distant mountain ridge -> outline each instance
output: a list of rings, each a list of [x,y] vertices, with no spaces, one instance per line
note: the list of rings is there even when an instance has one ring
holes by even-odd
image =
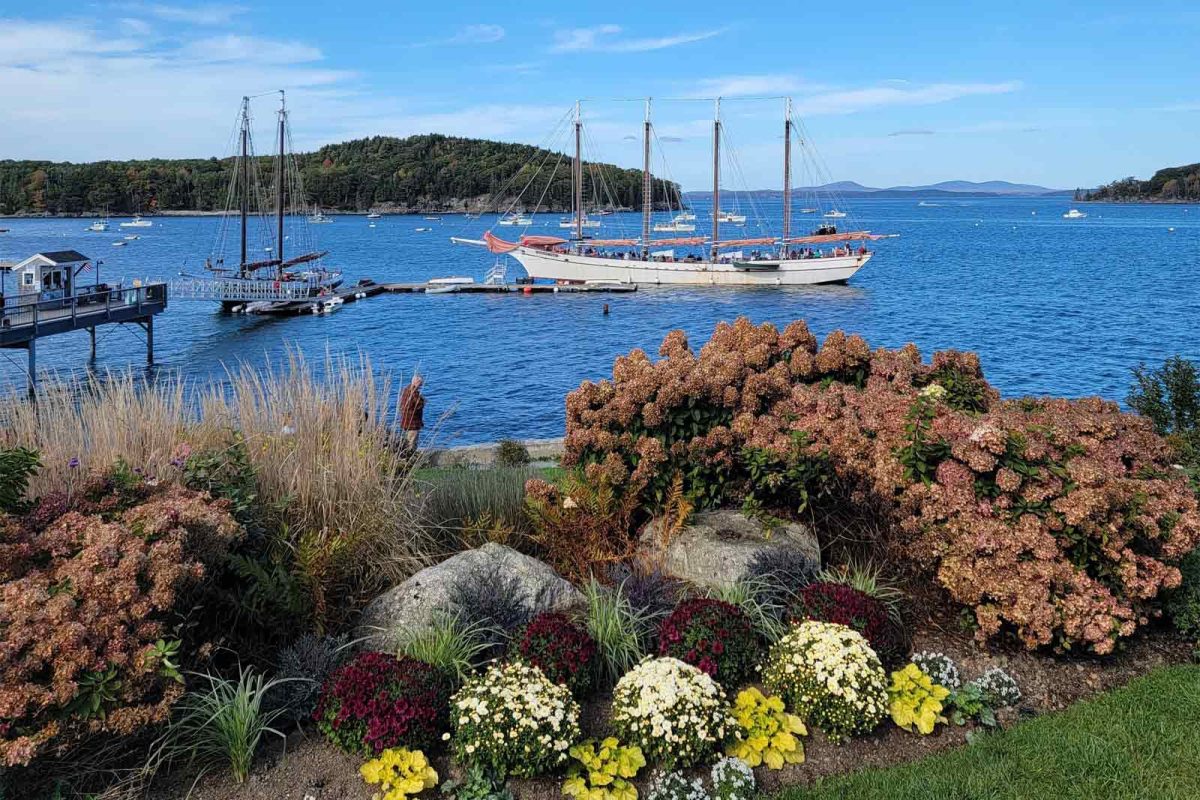
[[[998,180],[976,182],[961,180],[950,180],[933,184],[921,185],[906,185],[883,188],[866,186],[854,181],[839,181],[812,187],[798,187],[793,189],[793,194],[818,193],[830,193],[848,196],[902,197],[907,196],[1054,196],[1070,194],[1072,190],[1060,190],[1032,184],[1024,184]],[[782,194],[781,190],[768,190],[764,189],[751,192],[765,196]],[[707,196],[712,192],[688,192],[692,196]]]

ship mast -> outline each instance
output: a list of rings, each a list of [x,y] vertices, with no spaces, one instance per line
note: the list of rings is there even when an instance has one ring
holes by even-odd
[[[717,97],[715,103],[715,112],[713,134],[713,180],[712,203],[712,236],[711,261],[715,264],[718,256],[719,236],[720,182],[720,135],[721,131],[720,112],[721,98]]]
[[[279,262],[278,273],[279,279],[282,280],[284,253],[284,223],[285,183],[284,179],[285,161],[285,148],[286,110],[284,90],[280,90],[280,104],[278,129],[278,156],[276,209],[277,235],[277,247],[275,255]]]
[[[642,238],[642,260],[648,259],[651,224],[652,198],[651,157],[651,101],[648,97],[645,102],[644,135],[643,147]]]
[[[783,164],[783,179],[782,228],[781,247],[785,257],[788,250],[788,241],[790,234],[791,212],[791,139],[792,122],[791,97],[786,97],[785,102],[784,159]]]
[[[240,139],[241,137],[241,152],[240,163],[242,190],[240,208],[240,252],[239,273],[242,278],[246,277],[247,252],[247,234],[250,190],[249,185],[249,97],[243,96],[243,102]]]
[[[583,194],[582,179],[583,175],[581,145],[581,136],[582,124],[580,114],[580,103],[578,100],[575,105],[574,133],[575,137],[575,153],[573,183],[573,199],[575,222],[575,237],[577,241],[583,240],[583,215],[582,202]]]

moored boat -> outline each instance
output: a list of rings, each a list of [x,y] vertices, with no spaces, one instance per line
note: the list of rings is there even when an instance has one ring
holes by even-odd
[[[150,227],[154,224],[151,221],[143,219],[140,215],[135,215],[133,220],[119,223],[119,227],[124,228],[139,228]]]
[[[795,128],[788,99],[784,117],[784,185],[781,235],[721,238],[720,225],[744,224],[746,216],[721,210],[720,146],[723,139],[719,97],[713,124],[712,236],[678,235],[655,238],[654,233],[693,234],[695,227],[682,213],[667,222],[652,223],[653,196],[651,162],[652,125],[648,100],[643,129],[643,187],[641,236],[587,239],[583,234],[581,116],[576,103],[575,122],[575,151],[572,174],[574,236],[522,235],[515,241],[505,241],[488,230],[481,240],[453,239],[461,243],[482,244],[495,254],[508,254],[521,264],[531,278],[583,284],[596,283],[731,286],[775,286],[841,283],[848,281],[874,256],[867,244],[885,237],[863,230],[843,232],[828,223],[807,234],[796,236],[791,232],[791,148]],[[845,212],[833,210],[824,216],[836,218],[845,217]]]

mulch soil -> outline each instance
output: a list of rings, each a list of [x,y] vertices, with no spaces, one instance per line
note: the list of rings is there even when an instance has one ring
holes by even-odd
[[[1017,680],[1023,694],[1019,707],[1000,712],[1001,724],[1006,727],[1025,717],[1061,710],[1082,699],[1118,687],[1160,666],[1190,661],[1191,645],[1168,632],[1150,630],[1131,641],[1120,652],[1104,658],[1035,655],[1015,647],[984,650],[950,617],[934,613],[922,621],[913,633],[913,650],[942,651],[957,661],[964,681],[977,677],[990,666],[1001,666]],[[314,727],[293,731],[284,742],[274,742],[263,750],[247,783],[238,785],[226,773],[214,771],[196,781],[195,774],[174,774],[160,781],[150,794],[151,800],[176,800],[187,797],[197,800],[370,800],[373,792],[357,774],[363,759],[345,754],[324,740]],[[966,744],[970,727],[940,726],[933,736],[910,735],[889,724],[881,727],[881,733],[834,746],[815,730],[804,741],[806,762],[776,771],[756,769],[759,790],[770,792],[789,785],[808,784],[821,777],[911,761]],[[561,797],[561,778],[511,781],[509,785],[518,800],[548,800]],[[583,728],[590,737],[608,734],[608,697],[600,697],[584,705]],[[459,774],[445,755],[433,759],[442,780]],[[650,774],[648,769],[635,783],[644,791]]]

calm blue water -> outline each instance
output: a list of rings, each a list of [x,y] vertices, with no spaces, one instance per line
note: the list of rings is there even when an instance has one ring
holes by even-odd
[[[1200,303],[1200,207],[1087,205],[1088,220],[1062,220],[1068,200],[966,199],[919,207],[914,200],[866,200],[843,203],[863,227],[902,236],[877,243],[878,256],[847,286],[777,289],[645,288],[631,295],[459,296],[387,295],[347,306],[330,317],[267,318],[222,316],[210,303],[173,302],[155,326],[159,370],[179,370],[194,378],[223,377],[225,364],[281,358],[291,346],[319,360],[326,351],[367,353],[377,369],[407,374],[417,367],[426,375],[430,417],[452,412],[439,438],[454,443],[563,434],[563,396],[583,379],[609,376],[613,357],[637,346],[654,352],[666,331],[681,327],[698,346],[717,322],[743,315],[780,324],[803,317],[819,337],[837,328],[863,334],[874,347],[914,342],[925,352],[952,347],[980,352],[988,378],[1007,396],[1027,394],[1089,395],[1124,399],[1132,366],[1178,353],[1200,359],[1196,326]],[[491,221],[465,221],[461,216],[430,223],[418,217],[385,217],[372,230],[363,217],[340,217],[316,231],[350,281],[369,276],[379,281],[413,281],[453,274],[483,275],[495,259],[484,251],[449,244],[449,235],[479,236]],[[0,260],[17,260],[40,250],[75,249],[104,261],[101,278],[171,278],[183,267],[197,272],[220,223],[213,218],[158,218],[129,247],[110,246],[129,230],[86,234],[86,220],[0,220]],[[101,329],[98,369],[142,365],[145,347],[131,330]],[[77,370],[86,367],[86,335],[79,332],[40,343],[39,362],[44,369]],[[23,351],[0,351],[0,380],[22,380]],[[636,224],[633,218],[605,223],[608,230]],[[557,234],[557,217],[547,217],[543,232]],[[801,229],[820,220],[798,216]]]

